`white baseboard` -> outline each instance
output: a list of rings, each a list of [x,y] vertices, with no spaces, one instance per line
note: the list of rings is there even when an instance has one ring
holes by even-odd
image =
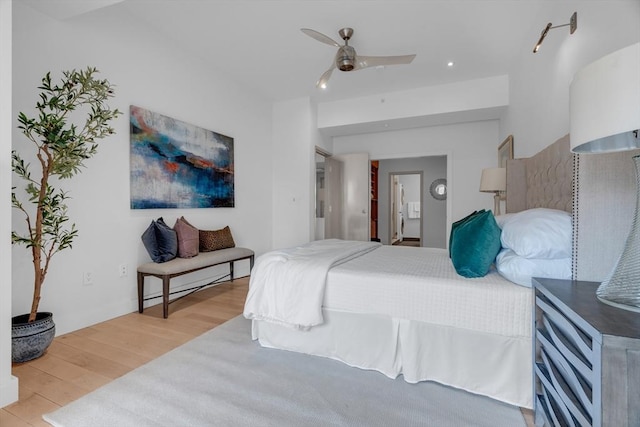
[[[0,385],[0,409],[18,400],[18,378],[12,375],[10,375],[8,383]]]

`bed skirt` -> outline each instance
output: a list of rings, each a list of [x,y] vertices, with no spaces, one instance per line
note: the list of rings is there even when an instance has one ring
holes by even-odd
[[[324,309],[324,323],[307,331],[301,331],[261,321],[252,321],[252,336],[264,347],[281,349],[330,358],[358,368],[378,371],[392,379],[402,374],[405,381],[412,383],[429,380],[477,394],[484,395],[519,407],[532,408],[532,346],[530,337],[511,337],[377,315],[353,313]]]

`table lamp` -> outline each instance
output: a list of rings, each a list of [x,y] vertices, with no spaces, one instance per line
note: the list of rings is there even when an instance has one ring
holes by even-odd
[[[489,192],[494,193],[494,215],[500,215],[500,202],[502,195],[506,190],[506,168],[487,168],[482,170],[480,189],[481,192]]]
[[[576,73],[570,87],[570,140],[571,150],[576,153],[603,153],[636,149],[640,149],[640,42],[612,53],[592,63]],[[603,302],[623,309],[640,312],[640,225],[638,217],[640,213],[640,156],[633,156],[635,166],[637,199],[632,227],[623,251],[610,277],[602,282],[595,294]]]

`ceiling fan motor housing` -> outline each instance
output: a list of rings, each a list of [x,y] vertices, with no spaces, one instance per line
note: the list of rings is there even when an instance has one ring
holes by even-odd
[[[338,49],[336,56],[336,66],[339,70],[344,71],[352,71],[355,66],[355,61],[356,53],[354,48],[350,46],[346,45]]]

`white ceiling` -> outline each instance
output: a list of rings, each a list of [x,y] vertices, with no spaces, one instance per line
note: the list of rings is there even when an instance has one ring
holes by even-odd
[[[562,24],[569,20],[575,1],[547,0],[417,0],[409,1],[341,0],[26,0],[33,6],[53,16],[51,5],[58,4],[63,11],[71,17],[74,2],[83,8],[78,13],[86,12],[87,3],[106,8],[89,12],[98,15],[108,9],[109,15],[133,17],[210,64],[212,68],[272,100],[282,100],[308,96],[321,102],[506,74],[515,58],[525,52],[530,52],[546,23]],[[299,30],[304,27],[314,29],[338,41],[338,29],[349,26],[356,30],[350,42],[361,55],[389,55],[418,54],[412,64],[381,68],[371,68],[347,73],[334,70],[328,91],[315,89],[315,82],[329,66],[335,53],[335,48],[312,39]],[[569,33],[556,30],[547,37],[545,44],[559,43]],[[449,60],[456,64],[451,68],[445,66]]]

